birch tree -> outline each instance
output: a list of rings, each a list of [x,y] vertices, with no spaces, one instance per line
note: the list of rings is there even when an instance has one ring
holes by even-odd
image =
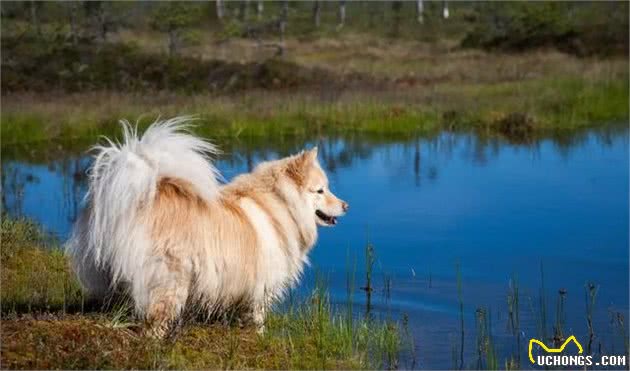
[[[70,24],[70,36],[73,44],[76,45],[78,44],[78,2],[70,2],[69,6],[70,8],[70,13],[69,18]]]
[[[257,3],[257,17],[258,21],[262,20],[264,8],[264,3],[262,0],[258,0]]]
[[[216,11],[217,17],[219,20],[223,20],[225,13],[224,1],[222,0],[216,0]]]
[[[30,3],[30,8],[31,22],[34,29],[37,35],[41,35],[41,27],[39,19],[39,11],[43,3],[41,2],[31,0]]]
[[[345,24],[346,18],[346,1],[344,0],[340,0],[339,3],[339,21],[338,28],[343,28]]]
[[[321,16],[321,3],[319,0],[315,0],[313,3],[313,21],[316,28],[320,28]]]
[[[417,0],[416,3],[416,15],[417,21],[419,24],[423,24],[424,22],[424,5],[423,0]]]
[[[246,21],[248,17],[249,5],[249,0],[243,0],[245,1],[241,1],[239,13],[240,20],[244,22],[245,21]]]
[[[168,47],[169,55],[173,56],[177,54],[182,42],[182,32],[197,22],[199,18],[199,9],[189,4],[178,2],[165,2],[158,7],[152,16],[151,23],[152,27],[160,31],[167,32],[168,36]]]
[[[400,32],[401,14],[402,7],[403,5],[402,1],[398,0],[396,0],[392,2],[392,9],[394,13],[393,22],[393,27],[392,32],[393,36],[398,36]]]
[[[443,1],[443,9],[442,14],[444,19],[448,19],[449,17],[449,12],[448,5],[447,1]]]
[[[105,1],[85,1],[83,3],[86,17],[94,33],[96,38],[100,39],[102,42],[106,41],[107,34],[111,23],[105,8]]]
[[[284,39],[285,33],[288,21],[288,4],[289,6],[288,0],[283,0],[282,5],[280,19],[279,23],[280,33],[280,46],[277,54],[281,57],[284,53],[285,46]]]

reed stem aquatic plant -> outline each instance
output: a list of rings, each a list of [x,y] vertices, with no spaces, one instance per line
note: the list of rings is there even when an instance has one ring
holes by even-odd
[[[372,282],[373,278],[373,273],[374,265],[376,260],[374,247],[368,237],[368,241],[365,246],[365,267],[366,269],[365,274],[366,284],[361,288],[366,294],[366,318],[370,316],[371,311],[372,307],[372,298],[373,286]]]
[[[591,354],[592,347],[593,341],[595,336],[593,326],[593,313],[595,304],[595,300],[599,287],[592,282],[588,282],[585,286],[586,312],[586,318],[588,330],[589,338],[586,351],[587,351],[587,354]]]
[[[491,317],[491,313],[488,308],[481,307],[476,310],[477,345],[477,360],[476,369],[485,369],[494,370],[498,368],[497,356],[492,335]]]
[[[458,299],[460,320],[460,332],[461,338],[460,338],[459,361],[459,369],[464,369],[464,343],[465,339],[464,326],[464,307],[463,300],[462,281],[460,265],[460,261],[457,261],[456,265],[457,295]]]
[[[508,361],[509,367],[505,368],[514,369],[521,369],[521,361],[520,357],[521,353],[521,336],[520,313],[520,299],[518,279],[514,273],[509,283],[507,300],[508,308],[508,329],[514,338],[516,347],[515,354],[516,352],[516,357],[512,358]]]
[[[564,342],[565,338],[564,330],[566,313],[565,315],[565,303],[567,294],[567,290],[563,288],[558,290],[558,296],[556,310],[556,319],[554,327],[554,335],[553,339],[554,347],[559,347]]]

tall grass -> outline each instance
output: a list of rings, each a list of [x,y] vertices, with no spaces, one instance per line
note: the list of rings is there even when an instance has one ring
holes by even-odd
[[[3,312],[8,310],[15,311],[52,310],[59,310],[64,312],[72,308],[79,308],[83,306],[84,298],[80,287],[68,269],[66,258],[61,250],[57,246],[55,240],[41,231],[37,225],[25,220],[12,220],[2,216],[1,229],[2,248],[1,261],[2,268],[0,272],[2,287],[0,294],[1,307]],[[45,248],[32,248],[35,246],[42,246]]]

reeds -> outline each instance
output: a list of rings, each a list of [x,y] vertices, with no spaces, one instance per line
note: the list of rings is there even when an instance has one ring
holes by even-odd
[[[494,370],[498,368],[497,355],[496,353],[492,335],[491,316],[489,309],[481,307],[476,310],[477,345],[477,369],[487,369]]]
[[[456,268],[457,291],[457,295],[459,307],[460,327],[460,335],[459,362],[459,368],[460,370],[464,368],[464,344],[465,340],[464,323],[464,308],[463,299],[462,280],[460,264],[457,260],[455,270]]]
[[[589,337],[587,338],[589,339],[586,350],[587,354],[591,354],[593,341],[595,336],[593,326],[593,313],[595,304],[595,300],[599,287],[592,282],[588,282],[585,286],[586,312],[586,318],[588,330]]]
[[[521,369],[521,334],[520,311],[520,297],[518,280],[516,275],[513,275],[509,283],[507,299],[508,315],[508,329],[515,339],[516,350],[515,351],[516,356],[509,359],[506,363],[506,368],[511,369]]]

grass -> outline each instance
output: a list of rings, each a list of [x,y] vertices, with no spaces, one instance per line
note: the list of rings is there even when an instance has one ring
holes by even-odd
[[[266,333],[260,337],[253,328],[241,328],[234,325],[205,324],[192,321],[185,324],[170,340],[158,341],[143,336],[140,325],[125,302],[118,302],[108,305],[106,310],[84,311],[81,291],[55,241],[49,238],[32,222],[3,217],[2,224],[2,355],[3,367],[26,369],[95,369],[110,368],[139,369],[242,368],[289,369],[348,369],[387,368],[396,364],[402,343],[402,332],[396,322],[354,318],[343,309],[332,306],[325,287],[319,285],[305,300],[292,300],[287,309],[274,311],[268,318]]]
[[[17,221],[2,217],[2,249],[0,278],[2,282],[1,299],[2,311],[31,311],[35,308],[41,308],[47,310],[60,310],[64,312],[71,306],[81,305],[82,301],[82,295],[78,284],[68,269],[66,258],[63,253],[50,238],[40,231],[39,227],[28,221]]]
[[[152,88],[145,92],[129,89],[92,90],[84,86],[78,93],[54,91],[54,86],[42,82],[44,91],[33,93],[34,87],[4,92],[1,118],[3,147],[29,143],[82,139],[93,141],[101,135],[118,134],[117,121],[123,117],[133,121],[141,117],[144,126],[158,115],[165,117],[181,114],[198,115],[199,133],[212,137],[257,138],[263,141],[286,135],[308,138],[319,135],[360,133],[367,136],[405,138],[436,133],[442,130],[472,130],[482,135],[503,137],[511,141],[528,142],[547,137],[555,137],[575,130],[628,121],[628,59],[621,57],[603,59],[579,58],[551,50],[542,50],[518,54],[496,53],[462,49],[446,39],[430,42],[389,38],[349,31],[330,37],[306,38],[288,37],[286,41],[288,53],[284,60],[271,60],[276,69],[263,77],[270,79],[277,73],[282,79],[295,80],[294,72],[282,70],[289,65],[298,70],[309,69],[309,79],[320,84],[254,89],[255,84],[237,93],[190,89],[188,94],[174,88]],[[256,54],[260,49],[255,42],[237,38],[229,41],[229,58],[222,55],[212,35],[198,45],[183,51],[182,58],[193,58],[204,66],[212,60],[231,61],[230,68],[214,68],[223,71],[220,80],[229,81],[247,72],[239,71],[252,63],[265,61],[267,57]],[[153,47],[164,35],[148,31],[136,37],[123,29],[112,37],[111,50],[134,49],[133,55],[143,61],[161,61],[166,58]],[[178,86],[186,91],[186,86],[205,86],[199,78],[183,79],[177,75]],[[206,76],[192,66],[185,70],[193,76]],[[107,73],[111,65],[96,58]]]
[[[628,120],[628,78],[614,75],[587,80],[573,77],[488,84],[456,85],[437,85],[428,92],[420,88],[402,93],[393,91],[370,94],[363,92],[349,92],[332,99],[318,98],[309,93],[272,93],[252,92],[238,96],[217,97],[210,95],[180,96],[163,93],[149,98],[138,95],[108,92],[62,95],[51,99],[42,95],[12,94],[3,98],[2,125],[3,145],[73,139],[95,140],[101,135],[112,135],[118,132],[117,122],[121,117],[134,120],[142,116],[141,124],[146,125],[159,115],[165,117],[181,114],[194,114],[198,116],[198,133],[213,137],[241,137],[270,138],[289,135],[307,138],[323,134],[360,133],[364,135],[402,137],[435,133],[441,130],[472,130],[487,136],[497,136],[516,141],[529,141],[613,122],[624,122]],[[525,117],[524,122],[513,117]]]

